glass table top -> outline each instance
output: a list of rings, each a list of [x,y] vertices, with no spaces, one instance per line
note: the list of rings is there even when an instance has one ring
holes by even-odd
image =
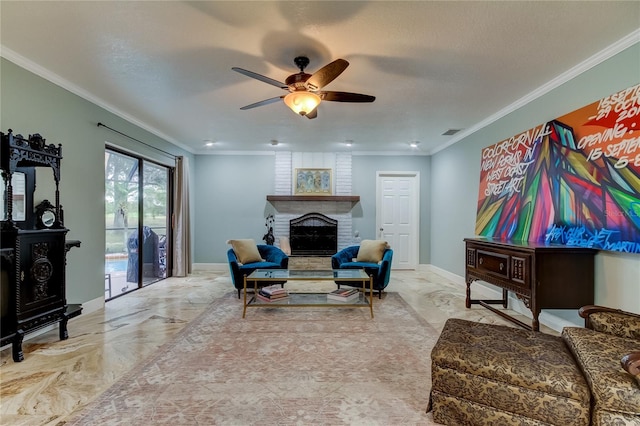
[[[369,279],[369,276],[361,269],[316,270],[296,270],[274,269],[257,269],[247,277],[247,280],[258,280],[262,281],[275,280],[333,280],[335,279],[349,281],[361,281]]]
[[[369,306],[369,297],[363,293],[360,293],[357,299],[346,301],[341,301],[334,299],[328,299],[326,293],[288,293],[288,297],[274,301],[265,301],[255,297],[250,300],[248,306],[254,305],[271,306],[326,306],[351,306],[356,305],[365,306]]]

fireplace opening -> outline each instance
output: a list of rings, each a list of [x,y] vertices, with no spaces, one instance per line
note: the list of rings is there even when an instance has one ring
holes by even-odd
[[[309,213],[297,218],[290,220],[290,235],[291,255],[308,256],[331,256],[337,252],[338,221],[319,213]]]

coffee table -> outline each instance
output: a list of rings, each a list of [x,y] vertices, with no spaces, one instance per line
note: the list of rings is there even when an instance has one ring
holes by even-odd
[[[313,270],[258,269],[244,278],[244,295],[243,318],[245,318],[247,308],[260,307],[349,307],[353,308],[360,307],[369,308],[371,317],[373,319],[373,277],[366,274],[363,269]],[[350,302],[335,301],[327,298],[327,292],[290,292],[288,297],[280,301],[266,302],[256,297],[260,288],[275,282],[290,281],[337,281],[361,283],[359,298]],[[251,288],[248,283],[253,283],[254,294],[251,298],[247,298],[247,288]]]

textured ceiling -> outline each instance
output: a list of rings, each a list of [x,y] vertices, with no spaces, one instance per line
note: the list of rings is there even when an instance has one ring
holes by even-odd
[[[64,1],[4,1],[0,2],[2,56],[25,67],[195,153],[262,150],[392,152],[426,154],[450,144],[491,117],[622,39],[636,39],[640,25],[640,2],[589,1],[447,2],[423,1],[290,2]],[[239,107],[286,93],[280,89],[232,71],[232,66],[244,68],[280,81],[297,71],[292,59],[303,54],[312,60],[306,71],[311,73],[337,58],[347,59],[351,65],[325,89],[376,95],[374,104],[323,102],[318,109],[318,119],[310,120],[296,115],[280,102],[241,112]],[[442,136],[448,129],[463,129],[455,136]],[[420,141],[418,148],[409,148],[410,141]],[[215,142],[211,148],[204,147],[207,140]],[[351,149],[344,146],[348,140],[354,141]]]

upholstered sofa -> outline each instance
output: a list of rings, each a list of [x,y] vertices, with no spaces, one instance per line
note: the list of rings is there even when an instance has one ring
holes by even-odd
[[[288,269],[288,265],[289,257],[279,248],[275,246],[258,244],[256,246],[259,253],[259,257],[253,261],[245,263],[241,263],[233,247],[227,251],[228,260],[232,282],[238,293],[238,298],[241,298],[241,292],[244,287],[244,276],[249,275],[257,269]],[[269,284],[284,284],[284,282],[272,282]]]
[[[363,257],[359,256],[362,243],[366,247],[368,242],[375,244],[376,240],[365,240],[359,245],[355,245],[344,248],[332,256],[331,263],[333,269],[364,269],[367,275],[373,275],[373,289],[378,291],[379,298],[381,298],[382,291],[389,285],[391,269],[392,264],[393,250],[386,245],[386,242],[382,242],[386,247],[382,248],[379,255],[374,254]],[[359,285],[352,282],[335,281],[338,286],[345,285],[350,286]]]
[[[448,319],[432,352],[432,387],[428,410],[432,410],[434,421],[447,425],[595,425],[640,425],[640,315],[596,306],[581,308],[580,314],[585,320],[585,327],[564,327],[560,337],[501,325],[480,323],[458,319]]]

